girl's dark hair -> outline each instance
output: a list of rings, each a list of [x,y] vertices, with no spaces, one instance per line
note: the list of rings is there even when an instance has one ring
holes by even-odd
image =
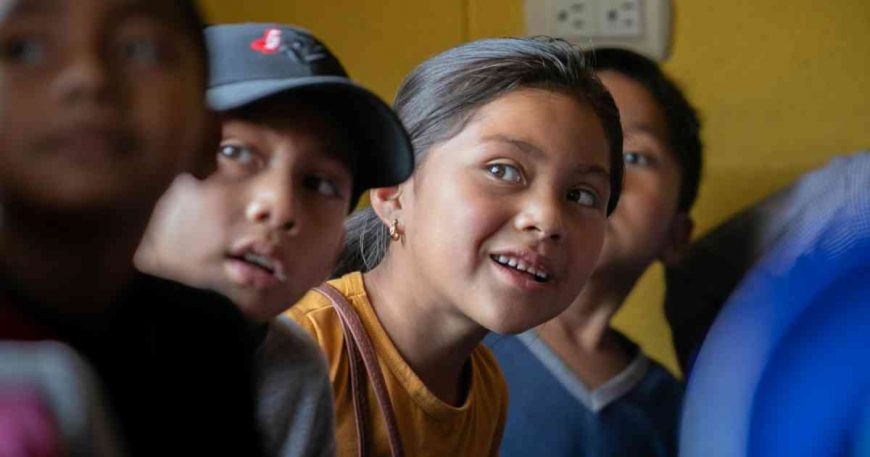
[[[619,73],[635,81],[645,88],[659,105],[664,113],[668,131],[669,148],[674,152],[682,170],[682,179],[679,198],[679,208],[684,211],[689,211],[696,200],[702,168],[702,144],[700,138],[700,121],[696,111],[676,84],[666,76],[655,62],[643,56],[628,50],[613,48],[604,48],[586,52],[586,56],[596,71],[609,70]]]
[[[593,109],[600,120],[610,149],[611,194],[607,209],[609,215],[615,207],[621,190],[623,173],[622,134],[618,112],[612,98],[585,60],[583,52],[566,41],[544,37],[479,40],[450,49],[422,63],[401,84],[393,107],[410,135],[415,151],[415,163],[419,167],[428,151],[434,146],[448,140],[460,132],[479,108],[503,95],[522,88],[536,88],[560,92],[573,96]],[[388,230],[370,207],[353,214],[346,223],[347,241],[335,272],[336,276],[354,271],[369,271],[385,257],[389,242]]]

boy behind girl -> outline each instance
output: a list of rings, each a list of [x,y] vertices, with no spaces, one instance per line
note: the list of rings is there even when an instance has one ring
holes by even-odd
[[[505,457],[534,455],[563,456],[609,456],[638,455],[663,457],[676,455],[676,428],[683,388],[665,368],[646,357],[641,349],[609,324],[645,270],[655,261],[673,262],[689,239],[693,225],[689,212],[697,194],[701,165],[700,125],[696,113],[677,86],[649,59],[624,49],[599,49],[586,54],[597,74],[616,102],[624,134],[625,181],[619,204],[609,220],[603,250],[591,279],[568,309],[536,330],[513,337],[491,336],[487,339],[507,378],[512,401],[501,451]]]
[[[159,205],[137,257],[137,265],[145,271],[220,292],[233,300],[255,324],[251,331],[256,346],[255,359],[258,378],[259,421],[269,455],[296,456],[334,455],[333,400],[326,365],[319,346],[293,322],[279,315],[311,288],[326,279],[344,242],[344,219],[365,189],[399,184],[413,170],[413,154],[404,129],[389,107],[372,93],[352,83],[336,57],[308,31],[268,23],[212,26],[205,31],[213,66],[208,100],[222,118],[222,139],[217,151],[218,169],[202,182],[187,176],[178,177]]]
[[[178,172],[206,170],[211,159],[211,146],[205,156],[209,118],[204,101],[206,66],[199,17],[191,2],[163,0],[20,0],[3,2],[0,11],[0,339],[23,342],[62,341],[82,354],[98,376],[127,446],[133,455],[258,455],[260,451],[253,421],[249,355],[242,343],[246,326],[237,310],[221,297],[136,272],[131,261],[156,201]]]

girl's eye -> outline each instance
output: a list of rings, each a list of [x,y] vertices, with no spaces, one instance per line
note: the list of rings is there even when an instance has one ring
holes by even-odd
[[[341,195],[337,185],[330,179],[320,176],[314,175],[305,178],[304,183],[305,187],[316,192],[317,193],[329,197],[337,197]]]
[[[648,155],[639,152],[629,151],[624,152],[624,160],[626,164],[636,165],[641,166],[647,166],[651,165],[653,161]]]
[[[243,146],[232,144],[225,144],[220,146],[218,152],[219,158],[226,159],[244,165],[251,164],[254,160],[254,154],[250,149]]]
[[[574,189],[569,191],[567,197],[569,201],[575,202],[583,206],[593,208],[598,208],[598,199],[597,194],[589,190],[580,188],[582,189]]]
[[[33,65],[43,62],[45,55],[45,46],[37,40],[26,38],[21,38],[17,39],[13,39],[4,44],[2,52],[4,60],[22,64]]]
[[[502,163],[487,164],[487,171],[496,178],[501,180],[516,183],[522,183],[524,179],[522,173],[515,167],[511,165]]]

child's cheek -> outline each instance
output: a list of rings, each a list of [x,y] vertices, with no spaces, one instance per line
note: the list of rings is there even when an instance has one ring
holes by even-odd
[[[584,222],[578,232],[569,236],[569,243],[565,247],[565,251],[569,257],[567,263],[569,267],[566,275],[572,279],[562,282],[569,287],[577,289],[573,291],[569,290],[565,292],[569,297],[569,303],[576,297],[592,273],[598,261],[603,249],[606,226],[605,218],[594,217]]]

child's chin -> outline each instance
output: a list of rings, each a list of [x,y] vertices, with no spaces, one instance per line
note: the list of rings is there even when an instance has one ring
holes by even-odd
[[[526,321],[509,321],[501,320],[501,321],[485,326],[489,331],[504,335],[514,335],[522,333],[536,326],[533,324]]]
[[[276,307],[265,306],[263,303],[259,303],[255,300],[234,300],[239,308],[248,320],[255,322],[266,322],[279,315],[284,310],[279,307]]]
[[[240,291],[237,290],[230,294],[224,294],[229,298],[238,306],[247,319],[256,322],[265,322],[277,317],[287,311],[288,308],[298,300],[289,300],[284,298],[294,294],[289,294],[284,291],[271,291],[272,293],[261,291],[258,293],[250,290]]]

